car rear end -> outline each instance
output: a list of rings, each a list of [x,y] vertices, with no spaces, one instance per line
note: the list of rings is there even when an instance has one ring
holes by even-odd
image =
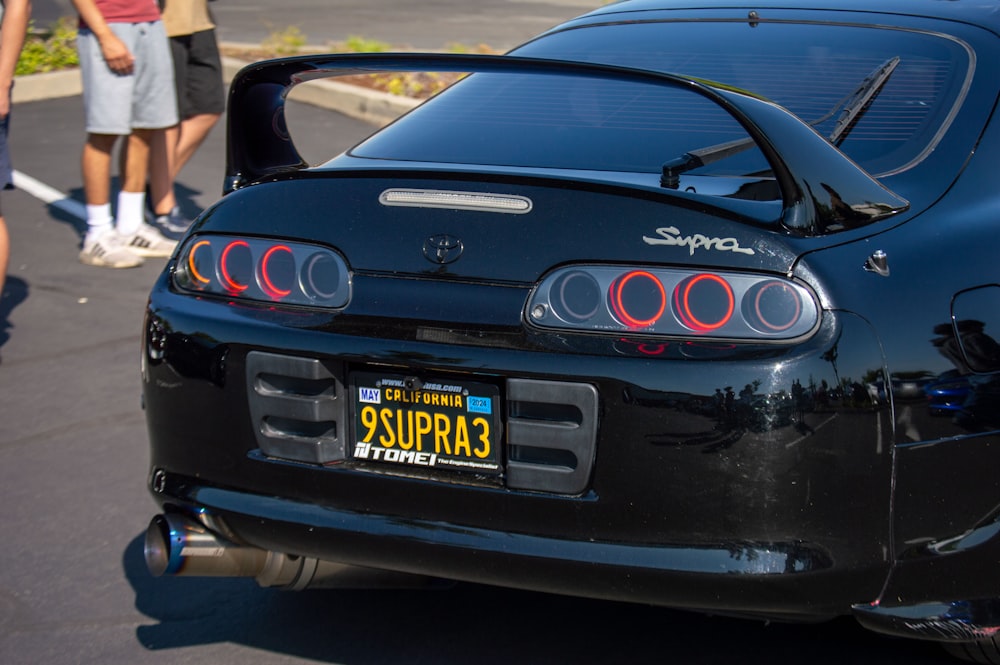
[[[861,57],[838,59],[821,47],[873,28],[817,28],[810,16],[788,15],[803,32],[768,27],[816,46],[794,64],[801,77],[759,76],[761,64],[715,54],[698,32],[684,41],[694,10],[668,26],[678,54],[701,55],[701,65],[658,64],[631,40],[661,42],[666,16],[624,25],[598,17],[527,45],[516,56],[596,61],[593,67],[465,61],[479,72],[327,165],[303,170],[284,133],[280,87],[263,79],[286,66],[296,81],[333,65],[302,60],[245,73],[247,106],[231,107],[230,193],[201,216],[151,293],[143,353],[143,387],[152,446],[150,484],[167,517],[150,528],[163,573],[197,568],[181,552],[194,533],[209,533],[205,553],[235,550],[530,589],[778,618],[835,616],[879,597],[892,561],[893,424],[884,351],[878,333],[833,281],[799,266],[803,254],[859,239],[904,220],[935,193],[885,188],[930,165],[922,159],[952,122],[963,92],[943,74],[913,109],[906,141],[859,121],[834,149],[824,138],[843,113],[843,100],[900,49],[962,51],[924,29],[871,42]],[[882,106],[868,99],[869,120],[890,119],[908,102],[917,72],[903,68],[886,85]],[[700,171],[669,173],[662,165],[699,149],[736,143],[738,148]],[[263,126],[276,128],[273,143],[244,140]],[[741,40],[758,26],[728,18]],[[242,560],[226,574],[263,574]],[[952,59],[920,60],[947,75]],[[771,38],[770,62],[776,67],[784,47]],[[816,83],[825,61],[838,82]],[[780,98],[794,113],[773,108],[762,96]],[[378,58],[354,64],[360,69],[390,66]],[[634,69],[675,72],[659,79]]]

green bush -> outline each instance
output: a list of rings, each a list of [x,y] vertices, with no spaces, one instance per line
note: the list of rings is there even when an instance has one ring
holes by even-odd
[[[75,19],[64,17],[57,22],[50,31],[44,33],[36,32],[32,24],[14,74],[19,76],[76,67],[79,63],[76,47],[77,28]]]
[[[351,35],[344,44],[340,45],[339,50],[356,53],[380,53],[390,51],[390,46],[388,43],[355,35]]]
[[[262,45],[265,50],[270,51],[279,56],[289,56],[298,54],[307,43],[307,36],[296,26],[290,26],[280,30],[272,30],[269,35],[264,41]]]

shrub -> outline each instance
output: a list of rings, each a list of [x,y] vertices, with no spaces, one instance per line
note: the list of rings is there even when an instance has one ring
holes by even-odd
[[[296,26],[289,26],[281,30],[272,30],[266,40],[261,44],[265,51],[269,51],[278,56],[289,56],[298,54],[307,43],[307,36]]]
[[[76,48],[77,29],[75,20],[64,16],[47,32],[36,32],[32,23],[15,71],[18,76],[76,67],[79,63]]]

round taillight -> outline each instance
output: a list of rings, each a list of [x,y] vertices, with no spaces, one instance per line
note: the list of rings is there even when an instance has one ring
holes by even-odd
[[[220,255],[219,266],[219,275],[220,281],[225,289],[234,293],[242,292],[248,288],[253,277],[253,258],[248,242],[241,240],[236,240],[227,244]]]
[[[307,258],[303,265],[301,276],[302,290],[312,299],[326,300],[334,297],[342,285],[342,272],[341,267],[336,258],[330,253],[321,251],[313,254]]]
[[[618,276],[610,285],[609,296],[612,311],[617,319],[626,326],[636,329],[652,326],[659,320],[666,308],[666,292],[658,277],[647,271],[635,270]]]
[[[259,263],[258,274],[260,289],[273,298],[278,299],[287,297],[295,286],[296,272],[295,260],[291,249],[285,245],[276,245],[269,248],[263,255]]]
[[[193,245],[187,256],[187,260],[183,266],[186,271],[192,286],[198,288],[203,288],[209,285],[214,271],[214,254],[210,242],[206,240],[200,240]]]
[[[690,330],[697,332],[708,332],[716,330],[727,324],[731,320],[735,307],[735,299],[733,290],[729,283],[720,276],[708,273],[701,273],[687,278],[680,282],[675,289],[673,296],[674,311],[679,321]]]
[[[602,303],[602,290],[596,279],[591,275],[582,271],[570,271],[559,277],[552,286],[550,294],[550,303],[555,314],[565,321],[584,321],[596,315]]]
[[[743,299],[742,307],[743,315],[750,326],[763,333],[779,333],[787,331],[799,321],[803,308],[801,297],[793,287],[781,281],[774,280],[756,284],[748,290]]]

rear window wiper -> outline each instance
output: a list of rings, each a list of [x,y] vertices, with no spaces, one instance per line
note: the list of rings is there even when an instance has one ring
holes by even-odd
[[[900,62],[899,56],[894,56],[872,71],[856,88],[825,115],[807,124],[815,126],[829,119],[840,110],[840,114],[831,133],[827,136],[827,140],[836,147],[842,143],[871,102],[879,93]],[[755,143],[751,138],[747,137],[690,151],[679,157],[664,163],[662,167],[661,186],[675,190],[679,185],[679,178],[681,174],[724,159],[753,147]]]
[[[833,144],[839,146],[875,97],[876,97],[900,62],[899,56],[894,56],[875,70],[860,84],[843,105],[843,109],[833,129],[827,139]]]

